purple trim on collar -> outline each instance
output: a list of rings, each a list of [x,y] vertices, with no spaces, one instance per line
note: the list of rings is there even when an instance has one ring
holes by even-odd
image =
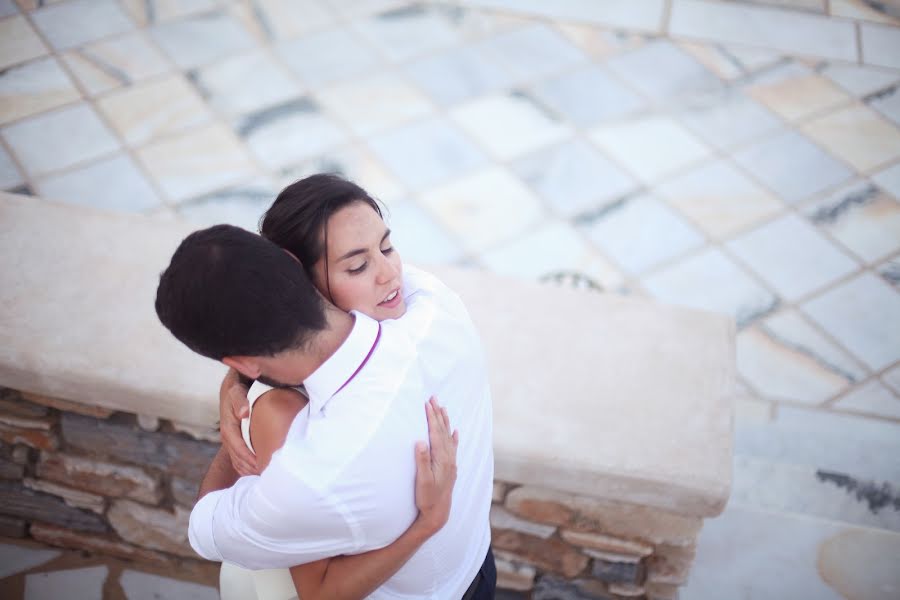
[[[376,336],[371,348],[364,359],[350,377],[335,391],[333,395],[337,395],[340,391],[350,383],[366,364],[370,358],[379,341],[381,333],[381,325],[379,321]]]

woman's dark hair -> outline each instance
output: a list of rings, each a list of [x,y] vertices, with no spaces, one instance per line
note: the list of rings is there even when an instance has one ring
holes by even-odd
[[[299,259],[311,280],[315,279],[313,267],[324,255],[325,261],[325,286],[329,300],[331,300],[330,285],[327,266],[327,225],[331,216],[343,208],[356,202],[366,203],[383,219],[383,214],[377,202],[363,188],[335,174],[315,174],[300,180],[288,186],[279,193],[274,202],[261,219],[259,228],[262,236],[292,253]]]

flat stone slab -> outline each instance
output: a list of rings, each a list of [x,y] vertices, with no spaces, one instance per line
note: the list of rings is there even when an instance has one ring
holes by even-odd
[[[661,305],[638,299],[515,281],[480,272],[437,267],[434,272],[462,296],[482,336],[488,356],[494,402],[496,473],[497,479],[653,506],[692,516],[718,515],[727,500],[731,482],[733,389],[735,377],[733,322],[724,316]],[[178,244],[195,226],[175,221],[108,213],[50,203],[34,198],[0,193],[0,385],[125,411],[210,427],[217,419],[217,390],[224,368],[185,349],[158,323],[153,306],[158,278]]]

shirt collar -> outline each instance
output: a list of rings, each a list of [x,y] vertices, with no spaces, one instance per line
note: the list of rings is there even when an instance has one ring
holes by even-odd
[[[310,399],[310,415],[316,414],[322,410],[327,402],[350,382],[367,362],[377,343],[381,332],[380,323],[355,310],[350,311],[355,320],[349,336],[324,363],[305,379],[304,383]]]

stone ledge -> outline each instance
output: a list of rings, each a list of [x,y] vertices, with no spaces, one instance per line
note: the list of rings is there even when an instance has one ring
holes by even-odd
[[[490,366],[495,412],[496,475],[502,481],[651,506],[694,517],[715,515],[725,506],[731,479],[734,330],[726,317],[659,305],[643,300],[517,282],[482,273],[441,268],[434,271],[463,297],[484,340]],[[194,227],[181,222],[113,214],[7,194],[0,195],[0,385],[57,398],[209,428],[215,423],[221,366],[197,356],[178,344],[156,320],[152,304],[158,277],[178,243]],[[38,447],[48,446],[40,439],[28,441]]]

